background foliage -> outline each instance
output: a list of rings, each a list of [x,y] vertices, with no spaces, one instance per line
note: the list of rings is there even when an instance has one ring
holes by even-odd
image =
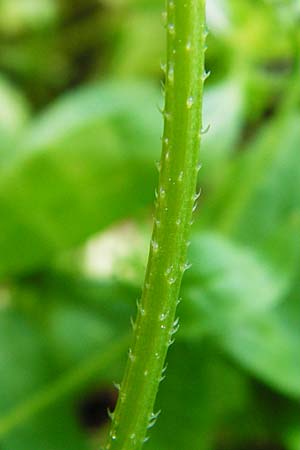
[[[161,101],[159,87],[161,80],[160,62],[164,51],[164,32],[161,23],[162,2],[155,0],[0,0],[0,450],[94,450],[102,444],[108,426],[106,408],[113,409],[118,391],[112,384],[120,381],[131,334],[130,317],[134,314],[145,267],[157,173],[154,164],[160,153],[161,118],[157,108]],[[206,67],[212,71],[205,94],[204,120],[211,127],[203,142],[201,179],[202,195],[193,230],[190,258],[192,267],[185,277],[180,308],[181,326],[170,353],[166,380],[161,385],[156,408],[163,411],[147,445],[150,450],[299,450],[300,348],[300,312],[299,289],[300,259],[300,111],[300,12],[298,0],[209,0],[208,5],[209,46]]]

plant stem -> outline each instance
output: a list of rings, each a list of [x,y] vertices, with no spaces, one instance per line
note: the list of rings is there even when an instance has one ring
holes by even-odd
[[[204,59],[206,30],[205,25],[205,0],[169,0],[167,4],[166,20],[167,42],[166,85],[163,144],[154,226],[147,268],[141,301],[138,306],[138,314],[134,329],[134,340],[130,351],[124,378],[121,385],[117,406],[114,414],[106,450],[139,450],[146,438],[147,428],[152,426],[156,418],[153,410],[155,399],[162,374],[167,351],[178,324],[175,316],[182,276],[188,265],[186,261],[187,247],[193,212],[197,198],[196,192],[197,176],[199,168],[198,160],[202,126],[202,95],[205,78]]]

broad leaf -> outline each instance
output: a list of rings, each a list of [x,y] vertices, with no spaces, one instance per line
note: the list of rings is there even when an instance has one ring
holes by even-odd
[[[290,114],[285,117],[277,117],[260,132],[258,136],[237,162],[227,182],[219,191],[219,201],[216,215],[212,213],[210,222],[227,234],[252,247],[258,248],[266,254],[279,262],[280,266],[293,267],[300,254],[299,232],[300,228],[300,202],[298,194],[300,190],[300,171],[298,161],[300,140],[299,121],[299,114]]]
[[[300,362],[299,346],[300,342],[300,328],[299,317],[290,313],[293,303],[288,299],[289,279],[265,262],[251,250],[229,242],[220,236],[202,234],[192,242],[190,257],[194,267],[186,279],[183,291],[186,306],[183,311],[186,323],[186,329],[191,335],[199,330],[201,337],[204,332],[215,337],[221,346],[241,364],[269,384],[285,393],[296,397],[300,396],[299,368]]]
[[[160,387],[156,408],[162,411],[153,430],[149,430],[150,441],[147,445],[152,449],[168,450],[171,448],[175,450],[202,449],[213,449],[216,436],[216,430],[222,421],[231,414],[241,412],[245,405],[248,388],[244,378],[232,367],[220,357],[216,349],[212,347],[209,341],[204,340],[200,343],[185,343],[179,342],[172,348],[168,357],[168,363],[165,380]]]
[[[0,315],[1,332],[0,355],[1,362],[0,371],[1,398],[0,413],[0,442],[6,450],[20,450],[32,448],[40,448],[44,450],[81,449],[88,449],[87,438],[80,429],[75,409],[75,398],[78,402],[78,393],[94,387],[110,386],[121,376],[124,360],[129,343],[130,309],[127,298],[131,293],[131,288],[111,283],[91,283],[80,281],[64,276],[52,276],[48,278],[35,280],[35,284],[24,283],[12,291],[11,306],[4,308]]]
[[[207,130],[202,139],[200,158],[203,166],[200,176],[201,183],[208,184],[214,186],[222,177],[226,168],[226,163],[232,156],[237,143],[241,135],[244,116],[244,87],[241,79],[235,76],[231,77],[207,89],[204,95],[203,117],[204,125],[203,123],[204,133]]]
[[[89,236],[114,222],[134,214],[152,200],[155,175],[154,162],[159,146],[160,117],[154,106],[155,91],[146,84],[130,84],[106,83],[102,85],[84,88],[62,100],[34,122],[28,132],[23,135],[18,149],[8,163],[3,162],[0,185],[0,276],[29,270],[48,263],[50,258],[64,250],[81,243]]]
[[[0,74],[0,130],[4,132],[9,135],[14,135],[22,129],[27,121],[29,117],[29,107],[25,99],[20,92],[3,77]]]

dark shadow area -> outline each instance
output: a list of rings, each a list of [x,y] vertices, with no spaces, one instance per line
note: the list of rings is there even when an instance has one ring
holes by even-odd
[[[76,406],[77,415],[80,423],[83,428],[90,432],[96,431],[109,420],[108,411],[113,411],[116,403],[117,398],[116,391],[109,389],[101,390],[97,390],[87,393],[86,396],[81,399]]]

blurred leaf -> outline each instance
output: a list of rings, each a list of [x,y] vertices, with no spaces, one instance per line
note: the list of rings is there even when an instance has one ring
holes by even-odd
[[[298,114],[290,114],[284,117],[277,117],[265,126],[246,151],[236,162],[224,185],[219,188],[218,199],[211,211],[207,210],[209,218],[208,222],[213,224],[223,232],[248,245],[257,248],[287,271],[294,268],[300,254],[300,203],[298,194],[300,190],[300,177],[298,159],[298,151],[300,143],[299,118]]]
[[[112,67],[112,73],[122,78],[127,77],[133,78],[138,76],[143,78],[155,75],[158,76],[160,68],[160,61],[164,45],[164,30],[162,26],[160,17],[161,9],[161,5],[153,6],[150,5],[146,10],[139,8],[131,8],[129,11],[124,9],[123,14],[127,14],[126,19],[121,27],[113,56]],[[138,47],[135,42],[139,43]]]
[[[4,77],[0,76],[0,127],[1,133],[4,132],[10,135],[14,135],[18,132],[23,128],[29,116],[29,107],[25,99],[18,90],[13,87]]]
[[[41,307],[41,317],[46,321],[48,332],[48,338],[52,348],[56,349],[64,365],[74,366],[75,363],[79,363],[89,356],[97,354],[99,348],[105,348],[108,344],[124,337],[131,333],[130,317],[134,312],[135,300],[138,294],[137,290],[126,283],[120,283],[108,280],[95,281],[73,276],[54,274],[56,275],[44,277],[39,284],[33,288],[29,287],[37,298],[32,308],[33,313]],[[26,309],[26,304],[22,306]]]
[[[207,21],[209,29],[213,32],[217,34],[227,34],[229,29],[230,22],[229,18],[228,3],[230,3],[226,0],[211,0],[207,5]]]
[[[247,369],[288,394],[298,385],[297,368],[298,345],[294,347],[288,342],[289,349],[283,348],[282,334],[274,337],[267,332],[265,324],[273,323],[274,312],[284,283],[250,251],[224,241],[221,237],[208,235],[195,239],[191,256],[194,266],[186,280],[180,314],[183,318],[182,329],[170,354],[167,379],[161,387],[157,408],[163,411],[148,446],[168,450],[170,441],[174,449],[190,445],[189,435],[200,448],[210,449],[216,433],[222,423],[247,408],[248,389],[236,371],[221,361],[216,347],[209,351],[210,346],[205,339],[198,342],[194,339],[200,329],[210,336]],[[30,443],[36,444],[45,424],[52,422],[54,437],[43,436],[50,449],[68,448],[69,442],[77,449],[71,438],[65,443],[60,444],[60,435],[57,429],[62,420],[73,423],[70,414],[65,418],[49,408],[93,380],[119,381],[121,371],[113,369],[103,371],[103,360],[111,361],[124,353],[128,343],[122,344],[122,336],[129,331],[129,318],[138,291],[133,287],[115,282],[96,282],[86,281],[68,276],[49,275],[23,283],[14,293],[13,300],[20,312],[12,318],[12,324],[16,321],[13,333],[18,336],[29,317],[33,322],[25,327],[25,335],[34,337],[27,348],[25,340],[21,337],[22,346],[17,341],[15,350],[4,339],[0,340],[8,355],[13,355],[17,364],[13,371],[16,377],[0,378],[2,389],[12,385],[13,392],[21,374],[23,380],[32,380],[32,399],[27,407],[25,397],[25,419],[29,412],[29,421],[24,423],[24,408],[18,409],[21,418],[18,433],[7,435],[14,443],[7,449],[18,450],[16,439],[22,441],[23,429]],[[46,362],[45,377],[51,376],[52,380],[39,388],[39,376],[35,378]],[[36,363],[28,357],[28,352],[37,347],[41,349]],[[19,356],[20,351],[30,370],[27,377],[22,375],[22,361]],[[5,327],[6,318],[1,328],[9,342],[15,343]],[[281,310],[279,324],[281,330],[283,316],[289,320],[288,312]],[[56,362],[50,371],[49,365],[49,349]],[[248,285],[242,298],[242,285],[247,277]],[[39,338],[40,329],[47,340]],[[105,356],[101,356],[100,348],[105,348]],[[25,392],[27,388],[20,384],[20,391]],[[39,412],[40,426],[35,416]],[[188,313],[192,313],[193,321],[188,317]],[[180,432],[173,434],[176,427]],[[226,300],[230,307],[226,310]],[[44,342],[48,345],[45,351]]]
[[[215,438],[215,431],[221,420],[242,409],[248,395],[247,384],[241,375],[232,367],[221,358],[216,349],[211,347],[210,342],[204,341],[200,343],[187,343],[177,342],[170,352],[168,359],[167,377],[160,388],[156,408],[161,409],[161,413],[155,426],[150,432],[149,449],[167,450],[171,448],[175,450],[202,449],[212,449]]]
[[[299,119],[298,114],[275,120],[266,127],[250,147],[238,165],[239,180],[241,188],[232,193],[232,199],[227,207],[227,213],[224,219],[226,230],[231,229],[244,240],[250,237],[258,243],[266,239],[287,216],[287,213],[299,208],[298,194],[300,185],[299,169],[295,163],[298,153],[298,147],[300,142]],[[238,180],[234,179],[235,185]]]
[[[187,278],[183,291],[183,297],[188,299],[184,320],[193,319],[194,325],[189,324],[191,334],[197,332],[197,326],[200,327],[200,335],[203,335],[203,328],[217,339],[221,346],[242,365],[269,384],[287,394],[298,398],[300,394],[300,385],[298,373],[300,362],[300,331],[299,314],[292,323],[288,313],[292,302],[287,303],[289,283],[283,274],[271,267],[252,251],[227,241],[220,236],[203,234],[193,240],[190,257],[193,264],[193,268]]]
[[[271,267],[258,255],[254,251],[233,243],[219,235],[211,233],[202,233],[194,236],[192,243],[190,257],[194,267],[187,276],[188,281],[203,282],[206,293],[212,295],[217,303],[212,306],[218,311],[223,310],[230,315],[234,314],[238,316],[245,314],[255,314],[270,310],[280,301],[289,288],[284,274]]]
[[[203,140],[201,148],[201,161],[203,161],[203,169],[204,175],[201,171],[201,182],[206,182],[212,185],[221,178],[226,160],[232,155],[242,131],[244,109],[243,86],[243,82],[237,77],[233,76],[218,84],[212,86],[207,89],[204,94],[204,109],[203,113],[204,127],[209,127],[207,134],[203,135]]]
[[[9,416],[16,406],[27,400],[46,384],[51,382],[55,372],[55,360],[49,351],[43,335],[23,317],[12,310],[1,311],[0,318],[0,331],[1,335],[0,356],[1,363],[0,370],[1,399],[0,436],[2,432],[2,428],[5,423],[3,419],[8,412]],[[34,418],[29,425],[19,427],[18,431],[0,438],[1,447],[6,450],[22,450],[32,448],[43,448],[43,450],[60,450],[67,448],[86,449],[84,442],[71,419],[71,415],[66,413],[66,409],[59,404],[55,410]],[[19,425],[18,408],[14,417],[16,425]],[[60,430],[63,423],[65,434]],[[76,447],[72,447],[72,443],[76,443]]]
[[[1,410],[4,411],[12,407],[13,404],[22,400],[35,389],[37,389],[42,385],[43,381],[48,381],[53,373],[53,359],[48,358],[47,364],[38,365],[43,359],[45,352],[45,341],[41,339],[40,333],[35,329],[31,327],[27,320],[20,316],[15,311],[9,310],[3,310],[0,315],[1,326],[0,327],[1,339],[0,356],[1,364],[0,368],[1,390]]]
[[[104,348],[109,343],[123,338],[131,332],[130,317],[134,312],[136,299],[138,295],[138,289],[126,283],[115,280],[91,280],[81,276],[57,272],[43,274],[21,282],[13,288],[11,302],[23,316],[27,317],[46,334],[46,340],[62,366],[66,368],[72,367],[86,358],[97,354],[99,348]]]
[[[290,39],[289,28],[286,22],[282,20],[278,14],[278,6],[282,2],[282,8],[287,10],[287,3],[289,0],[283,2],[270,0],[262,1],[245,0],[241,2],[238,0],[230,0],[231,9],[230,15],[234,24],[231,29],[231,34],[232,44],[242,60],[246,61],[248,65],[252,63],[257,63],[265,59],[286,57],[290,56],[292,48]],[[289,10],[292,15],[292,9]]]
[[[38,418],[35,417],[30,423],[26,423],[22,426],[18,427],[14,432],[1,439],[1,448],[4,450],[22,450],[27,449],[56,450],[90,450],[90,446],[87,438],[79,429],[74,412],[69,404],[59,403],[53,407],[39,414]]]
[[[288,450],[299,450],[300,448],[300,431],[298,425],[299,424],[295,424],[289,429],[285,438],[286,445]]]
[[[152,200],[155,175],[154,162],[159,143],[160,117],[154,106],[155,91],[147,84],[130,84],[106,83],[101,86],[87,87],[59,102],[33,124],[31,128],[24,136],[16,154],[2,170],[0,185],[0,210],[1,214],[0,229],[1,234],[0,243],[0,275],[5,275],[28,270],[45,263],[57,253],[81,243],[92,234],[117,221],[134,214]]]
[[[40,448],[44,450],[76,449],[87,448],[86,439],[79,430],[79,424],[75,422],[74,396],[79,390],[96,383],[101,386],[107,382],[111,383],[116,375],[120,376],[120,366],[129,344],[128,329],[130,309],[126,299],[133,289],[114,283],[96,283],[77,281],[69,276],[53,276],[36,281],[34,285],[26,283],[13,290],[11,302],[16,305],[2,311],[0,315],[0,332],[1,336],[0,351],[0,392],[1,396],[0,415],[0,440],[5,449],[22,450],[32,448]]]
[[[9,35],[13,35],[24,32],[28,29],[33,29],[45,27],[55,19],[57,14],[57,5],[55,0],[1,0],[0,7],[0,29]]]

